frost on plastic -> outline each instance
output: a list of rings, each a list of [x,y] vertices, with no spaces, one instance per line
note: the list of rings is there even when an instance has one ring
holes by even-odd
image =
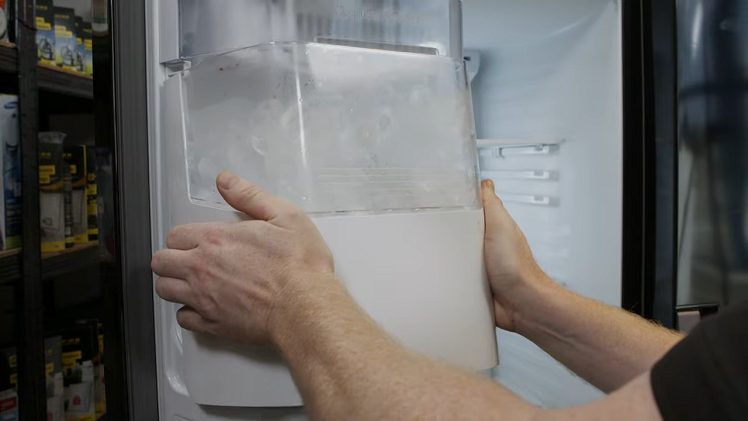
[[[194,203],[219,208],[228,207],[214,187],[216,176],[223,170],[229,170],[300,206],[308,213],[408,211],[441,208],[479,208],[477,169],[471,100],[463,65],[450,57],[318,44],[273,43],[257,46],[207,58],[182,75],[183,105],[186,128],[185,148],[189,181],[189,193]]]

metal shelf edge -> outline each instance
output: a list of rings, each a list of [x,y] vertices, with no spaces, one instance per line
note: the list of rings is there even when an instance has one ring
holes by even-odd
[[[56,253],[42,255],[42,276],[45,281],[61,275],[90,267],[99,263],[99,251],[97,242],[92,242],[85,244],[76,246],[70,249]],[[20,267],[20,249],[0,253],[0,285],[5,284],[13,283],[21,278]]]

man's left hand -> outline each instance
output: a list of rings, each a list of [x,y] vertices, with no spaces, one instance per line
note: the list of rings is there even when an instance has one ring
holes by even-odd
[[[294,295],[311,293],[316,282],[335,282],[333,258],[323,239],[313,223],[301,209],[291,203],[271,195],[260,188],[230,173],[222,173],[216,181],[220,192],[230,206],[254,219],[242,222],[198,224],[180,226],[170,232],[166,242],[168,248],[155,254],[152,261],[152,270],[161,277],[156,281],[156,291],[164,300],[185,305],[177,312],[177,321],[184,329],[212,334],[231,341],[255,344],[262,344],[274,341],[274,327]]]

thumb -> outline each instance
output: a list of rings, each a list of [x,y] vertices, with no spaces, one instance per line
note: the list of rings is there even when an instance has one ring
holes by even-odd
[[[505,210],[502,202],[496,194],[495,191],[495,186],[492,180],[488,179],[482,182],[481,187],[481,193],[485,215],[486,233],[488,233],[499,227],[506,211]]]
[[[294,205],[284,200],[270,194],[258,186],[249,182],[230,172],[225,171],[218,175],[216,183],[219,191],[228,204],[238,211],[242,212],[251,217],[257,220],[271,221],[281,215],[295,210]]]

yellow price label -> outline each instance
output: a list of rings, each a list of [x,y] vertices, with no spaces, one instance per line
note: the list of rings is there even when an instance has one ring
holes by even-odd
[[[73,38],[73,34],[71,31],[67,30],[63,27],[57,26],[55,26],[55,33],[56,37],[60,38],[69,39]]]
[[[70,369],[75,368],[76,364],[82,357],[82,351],[74,351],[72,352],[62,353],[63,369]]]
[[[56,175],[56,166],[54,165],[40,165],[39,168],[39,172],[41,176],[41,174],[50,175]]]
[[[45,372],[46,378],[48,381],[51,374],[54,370],[54,363],[50,362],[45,365]]]
[[[71,418],[66,418],[66,421],[96,421],[96,414],[90,414],[79,417]]]

